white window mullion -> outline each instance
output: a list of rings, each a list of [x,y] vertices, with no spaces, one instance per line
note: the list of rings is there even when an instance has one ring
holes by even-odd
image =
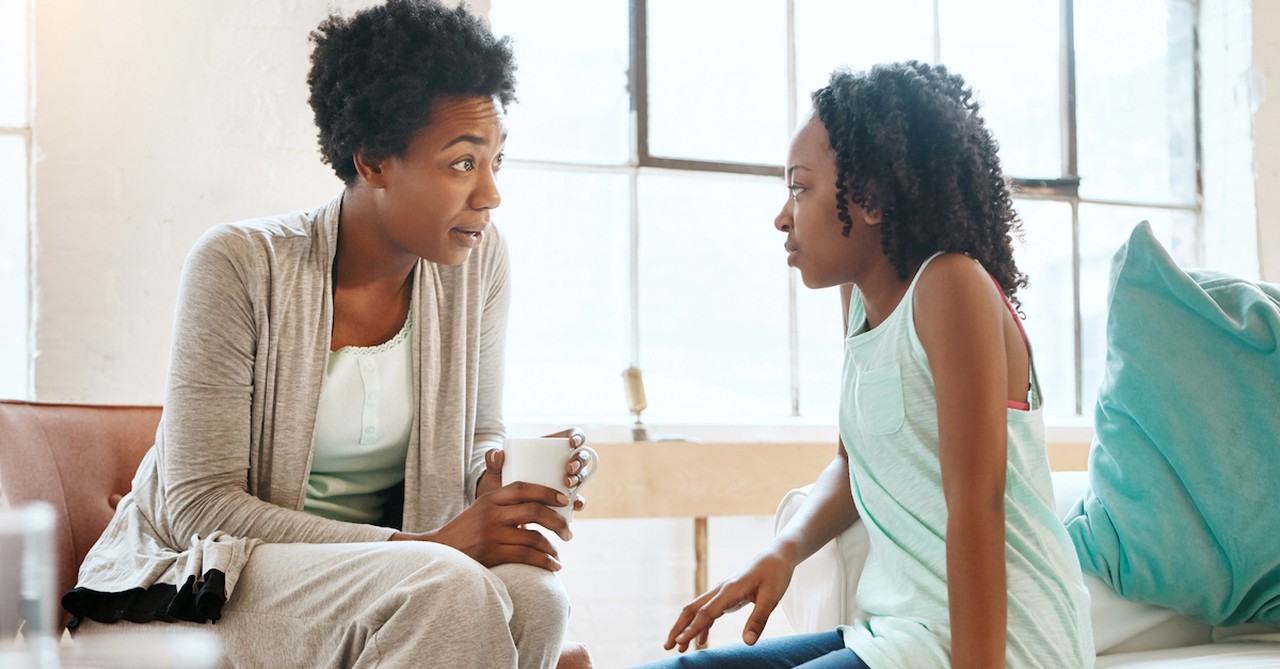
[[[791,412],[792,416],[800,416],[799,337],[799,315],[797,291],[796,271],[793,269],[788,272],[789,337],[790,390]],[[799,101],[797,74],[796,39],[795,0],[787,0],[786,52],[787,64],[787,94],[788,100],[786,133],[792,132],[798,123]]]

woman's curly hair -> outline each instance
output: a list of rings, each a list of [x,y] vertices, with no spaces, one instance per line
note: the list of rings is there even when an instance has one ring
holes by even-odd
[[[450,95],[495,97],[504,107],[514,100],[516,66],[508,38],[496,39],[486,26],[463,8],[449,9],[435,0],[388,0],[385,4],[360,11],[347,20],[333,13],[310,34],[314,47],[307,82],[310,90],[309,103],[314,111],[322,157],[348,185],[357,177],[352,157],[359,151],[372,160],[402,155],[416,132],[430,123],[433,101]]]
[[[846,237],[852,228],[849,200],[869,210],[880,209],[883,250],[903,280],[934,252],[958,252],[974,258],[997,279],[1005,295],[1016,303],[1015,292],[1027,282],[1013,260],[1012,239],[1021,233],[1021,224],[1012,206],[1010,189],[997,158],[997,144],[978,112],[980,106],[962,77],[941,66],[910,61],[876,66],[856,74],[842,68],[831,75],[829,85],[814,92],[811,98],[836,156],[838,213]]]

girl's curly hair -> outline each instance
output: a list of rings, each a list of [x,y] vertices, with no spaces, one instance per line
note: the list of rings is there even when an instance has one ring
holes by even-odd
[[[479,19],[461,7],[450,9],[435,0],[388,0],[385,4],[361,10],[348,19],[332,13],[310,36],[314,46],[307,82],[310,90],[309,102],[315,114],[322,157],[348,185],[358,176],[352,161],[356,151],[375,159],[403,155],[414,134],[431,122],[432,102],[451,95],[495,97],[504,107],[515,99],[515,62],[508,38],[497,39]]]
[[[856,74],[844,69],[834,71],[827,86],[812,93],[813,106],[828,132],[830,145],[836,155],[838,212],[846,237],[852,228],[849,200],[869,210],[880,209],[883,250],[903,280],[935,251],[963,253],[977,260],[999,283],[1005,295],[1016,304],[1015,292],[1028,283],[1013,260],[1012,239],[1021,235],[1021,223],[1012,206],[1010,189],[997,158],[997,144],[978,112],[980,106],[962,77],[941,66],[910,61],[876,66]]]

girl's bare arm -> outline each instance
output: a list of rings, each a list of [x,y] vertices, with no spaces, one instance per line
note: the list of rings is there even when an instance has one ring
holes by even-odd
[[[1007,614],[1004,500],[1007,463],[1006,400],[1009,392],[1003,323],[1009,316],[999,292],[981,265],[963,255],[949,254],[932,261],[920,278],[915,296],[916,328],[933,372],[938,407],[939,447],[943,490],[948,512],[946,535],[947,582],[952,633],[952,666],[956,669],[1004,667],[1007,638]]]

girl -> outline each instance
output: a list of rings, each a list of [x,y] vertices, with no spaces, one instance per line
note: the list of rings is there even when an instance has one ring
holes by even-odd
[[[790,196],[774,224],[786,237],[787,259],[810,288],[841,285],[848,325],[837,456],[815,485],[807,506],[752,564],[683,608],[665,644],[682,652],[726,612],[754,602],[741,645],[670,658],[657,666],[856,668],[885,669],[1036,667],[1055,669],[1090,667],[1094,661],[1087,593],[1064,527],[1054,513],[1038,387],[1019,318],[1010,302],[1024,281],[1012,258],[1011,237],[1020,227],[996,156],[997,147],[964,80],[944,68],[911,61],[856,74],[838,70],[812,97],[814,112],[793,136],[785,172]],[[789,582],[796,565],[860,518],[867,524],[872,546],[858,588],[858,603],[868,616],[826,633],[756,641]]]

